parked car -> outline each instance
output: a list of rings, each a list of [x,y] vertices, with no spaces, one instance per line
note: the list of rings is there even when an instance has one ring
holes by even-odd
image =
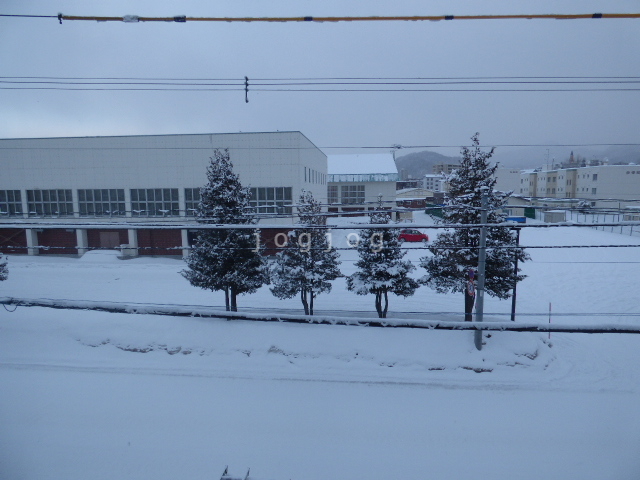
[[[429,237],[426,234],[414,229],[402,229],[398,237],[398,241],[402,243],[403,242],[419,242],[426,243],[429,241]]]

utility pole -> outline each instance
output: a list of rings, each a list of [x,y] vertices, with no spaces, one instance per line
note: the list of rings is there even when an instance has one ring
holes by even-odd
[[[476,322],[483,322],[484,299],[486,262],[487,219],[488,221],[488,195],[487,191],[488,187],[481,187],[483,191],[481,203],[481,223],[479,245],[478,268],[478,280],[476,306]],[[474,341],[477,350],[481,350],[483,333],[481,330],[475,330]]]
[[[515,321],[516,303],[516,293],[517,281],[514,281],[512,300],[511,317],[511,321]],[[518,272],[518,251],[516,250],[514,257],[514,280],[517,276]],[[516,246],[519,246],[520,232],[521,228],[515,227],[511,229],[516,231]]]

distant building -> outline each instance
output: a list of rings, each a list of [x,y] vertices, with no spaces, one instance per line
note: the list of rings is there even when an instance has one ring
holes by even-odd
[[[194,213],[199,202],[199,190],[206,182],[206,170],[215,149],[227,149],[242,184],[251,188],[251,205],[264,224],[290,224],[295,222],[293,206],[304,188],[326,202],[327,156],[300,132],[268,132],[259,133],[154,135],[98,137],[0,139],[0,249],[5,253],[82,254],[91,248],[119,248],[131,254],[172,255],[186,253],[193,240],[193,231],[188,226],[196,226]],[[165,229],[145,228],[145,223],[164,223]]]
[[[411,208],[424,208],[428,202],[430,203],[434,201],[434,193],[433,191],[421,188],[408,188],[406,189],[398,190],[396,193],[396,204],[398,207]]]
[[[328,211],[336,213],[350,213],[374,210],[378,203],[378,199],[382,198],[384,208],[391,208],[395,205],[396,195],[396,183],[400,180],[392,154],[372,154],[370,155],[333,155],[328,157],[328,170],[327,195]]]
[[[423,178],[423,182],[422,187],[427,190],[434,192],[445,192],[446,177],[442,174],[426,174]]]
[[[518,188],[519,182],[521,178],[521,172],[519,169],[497,168],[494,174],[494,178],[496,179],[496,183],[494,187],[495,190],[503,192],[507,192],[512,191],[516,192]]]
[[[539,199],[576,199],[586,202],[594,207],[610,207],[613,201],[616,206],[623,207],[636,205],[640,198],[640,165],[599,165],[573,168],[520,172],[520,184],[515,192],[528,197],[535,197]]]
[[[437,163],[432,166],[432,173],[435,174],[451,174],[452,172],[460,167],[459,163],[450,164],[444,163]]]

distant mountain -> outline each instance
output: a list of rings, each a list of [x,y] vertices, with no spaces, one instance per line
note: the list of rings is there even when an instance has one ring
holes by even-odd
[[[433,173],[432,169],[433,165],[440,163],[454,164],[458,164],[461,157],[450,157],[434,152],[425,151],[407,154],[396,158],[396,166],[402,179],[404,171],[407,177],[420,179],[426,174]]]

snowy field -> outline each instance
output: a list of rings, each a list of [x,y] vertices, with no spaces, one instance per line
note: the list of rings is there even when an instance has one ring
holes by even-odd
[[[435,478],[440,479],[640,479],[640,335],[492,333],[479,353],[474,347],[471,332],[267,323],[18,307],[14,312],[0,311],[0,479],[219,478],[224,468],[243,478],[250,466],[253,479],[294,480]],[[518,285],[517,320],[562,323],[620,323],[637,325],[640,320],[638,285],[639,247],[529,249],[532,260],[522,266],[528,278]],[[144,258],[123,261],[107,253],[93,253],[80,259],[18,256],[9,257],[10,278],[0,284],[1,296],[166,304],[224,306],[223,295],[195,289],[177,273],[185,266],[181,260]],[[411,298],[390,297],[389,317],[461,320],[462,295],[439,295],[424,286]],[[522,246],[639,245],[639,238],[585,228],[522,229]],[[334,292],[316,299],[317,314],[375,316],[373,296],[358,296],[345,290],[343,278],[334,282]],[[300,300],[277,300],[265,286],[258,294],[238,297],[239,311],[302,313]],[[486,320],[509,321],[511,301],[485,300]],[[356,251],[344,250],[341,270],[351,274]],[[427,251],[408,244],[408,257],[416,262]],[[335,231],[335,246],[344,247],[346,231]],[[434,239],[436,229],[424,229]]]

